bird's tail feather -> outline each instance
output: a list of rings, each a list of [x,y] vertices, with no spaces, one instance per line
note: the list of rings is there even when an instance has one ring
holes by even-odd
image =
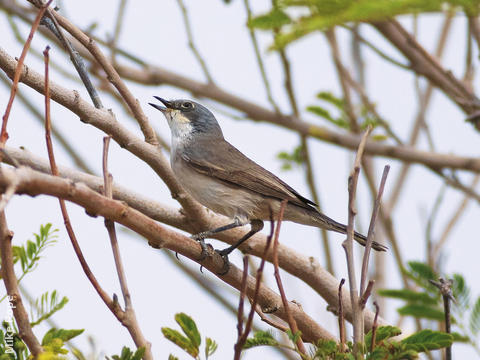
[[[322,224],[325,228],[339,233],[346,234],[347,230],[347,226],[337,222],[320,213],[316,216],[321,215],[320,219]],[[355,231],[354,234],[354,240],[365,247],[367,238],[363,235]],[[373,241],[372,248],[377,251],[387,251],[388,247],[377,242]]]

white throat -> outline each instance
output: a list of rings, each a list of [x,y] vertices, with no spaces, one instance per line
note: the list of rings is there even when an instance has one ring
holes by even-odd
[[[174,110],[172,109],[165,114],[171,131],[172,137],[172,146],[173,150],[189,141],[191,139],[193,131],[193,126],[188,118],[187,118],[178,110]]]

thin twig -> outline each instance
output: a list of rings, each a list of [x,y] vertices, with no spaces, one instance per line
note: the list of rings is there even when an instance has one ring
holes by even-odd
[[[302,152],[302,156],[305,166],[305,177],[313,200],[321,210],[319,195],[315,185],[315,181],[313,167],[306,135],[300,134],[300,139]],[[293,114],[298,120],[300,117],[299,109],[295,94],[291,72],[291,66],[285,50],[281,49],[279,53],[285,77],[284,84]],[[321,235],[327,271],[328,270],[333,276],[334,272],[332,257],[328,239],[328,232],[324,229],[320,229],[320,235]]]
[[[357,39],[386,61],[402,69],[409,71],[413,70],[412,69],[408,64],[404,64],[390,56],[385,53],[376,46],[371,42],[362,36],[357,32],[355,30],[355,26],[341,25],[340,26],[345,28],[351,31]]]
[[[259,316],[262,321],[275,328],[285,333],[289,330],[289,327],[282,324],[282,323],[275,321],[274,321],[265,315],[262,311],[259,305],[258,307],[258,304],[255,310],[255,311]]]
[[[255,54],[263,82],[265,87],[267,98],[274,110],[278,113],[280,113],[280,109],[274,100],[273,97],[270,85],[266,72],[263,60],[259,49],[258,42],[256,37],[254,28],[247,26],[252,44],[253,45]],[[249,0],[244,0],[244,4],[246,9],[247,15],[247,24],[252,18],[252,14],[250,6]]]
[[[451,315],[450,313],[451,301],[455,302],[455,298],[454,298],[452,290],[453,280],[449,279],[439,278],[439,281],[429,280],[430,283],[435,286],[439,289],[442,296],[444,305],[445,325],[445,332],[451,334]],[[451,345],[446,348],[446,360],[451,360],[452,358]]]
[[[186,30],[188,41],[188,45],[194,54],[195,57],[199,63],[205,76],[207,79],[208,83],[213,84],[214,82],[212,77],[204,60],[200,54],[193,40],[193,35],[191,27],[187,9],[183,1],[184,0],[176,0],[181,10],[185,28]]]
[[[43,351],[42,347],[32,330],[27,312],[23,304],[21,296],[18,287],[17,279],[15,275],[13,258],[12,243],[13,232],[8,229],[8,226],[6,221],[5,212],[1,210],[0,215],[0,255],[2,267],[1,268],[1,273],[8,297],[9,305],[13,312],[18,328],[20,338],[24,341],[30,351],[35,359]]]
[[[372,213],[365,246],[362,264],[361,276],[360,285],[360,294],[363,298],[365,292],[365,288],[367,279],[369,258],[370,257],[371,247],[373,243],[375,227],[380,207],[386,181],[390,167],[389,165],[385,165],[378,191],[377,196],[374,203],[374,207]]]
[[[234,347],[234,359],[236,360],[240,359],[242,348],[244,344],[241,343],[243,332],[243,325],[244,301],[246,293],[247,282],[248,274],[248,255],[243,255],[243,274],[241,284],[239,302],[237,316],[237,341]]]
[[[266,260],[267,254],[273,237],[274,229],[274,225],[273,214],[271,214],[271,219],[270,224],[271,224],[269,236],[267,238],[261,259],[260,265],[257,271],[254,294],[252,299],[250,300],[251,304],[251,308],[246,322],[245,329],[235,345],[235,355],[234,359],[236,360],[240,359],[241,351],[246,341],[251,328],[253,323],[253,317],[256,309],[263,273],[264,267]]]
[[[23,64],[32,40],[35,33],[38,27],[43,16],[49,5],[53,0],[49,0],[47,4],[42,6],[39,11],[33,23],[28,37],[23,48],[19,59],[17,65],[13,79],[13,83],[11,89],[10,95],[5,112],[2,118],[2,125],[0,135],[0,146],[3,148],[9,136],[7,130],[7,126],[8,120],[15,96],[17,91],[18,85],[23,68]]]
[[[120,0],[120,3],[118,9],[116,20],[114,33],[109,45],[111,52],[111,59],[112,63],[115,63],[116,61],[117,46],[120,35],[121,30],[122,28],[125,11],[127,0]]]
[[[424,92],[418,96],[419,102],[419,107],[409,138],[408,145],[412,147],[416,144],[422,126],[426,123],[425,118],[428,108],[431,102],[434,86],[433,82],[429,82]],[[392,193],[387,202],[386,209],[387,213],[392,212],[399,198],[408,174],[411,163],[405,163],[400,170],[399,174],[392,189]],[[436,58],[441,59],[443,54],[451,27],[452,21],[452,15],[449,11],[445,17],[443,24],[438,37],[435,53]]]
[[[305,346],[302,340],[301,336],[298,336],[298,328],[296,322],[291,313],[289,309],[289,305],[285,293],[279,272],[278,255],[278,247],[279,241],[278,241],[285,208],[289,200],[283,200],[281,204],[276,227],[273,245],[273,254],[274,274],[277,284],[282,300],[283,305],[285,310],[292,336],[296,336],[297,338],[296,344],[301,354],[306,355],[306,351]]]
[[[374,284],[375,286],[375,281],[370,279],[365,290],[362,294],[361,292],[360,301],[360,305],[363,311],[368,300],[371,295],[373,288]]]
[[[113,314],[122,324],[125,320],[125,314],[116,301],[111,299],[109,295],[105,292],[94,275],[84,257],[73,229],[66,207],[64,199],[59,198],[60,207],[66,229],[77,257],[85,274],[98,294]],[[47,150],[51,167],[51,171],[54,176],[59,176],[59,174],[54,155],[50,132],[51,134],[50,104],[50,94],[48,76],[48,46],[44,53],[45,55],[45,75],[46,79],[45,84],[45,134],[47,146]]]
[[[348,273],[350,292],[350,298],[352,306],[353,318],[352,322],[354,335],[354,353],[359,354],[361,350],[359,345],[363,343],[364,327],[363,313],[359,301],[359,294],[357,288],[353,250],[354,222],[354,218],[356,214],[355,203],[356,191],[362,158],[367,139],[371,131],[370,125],[365,132],[359,145],[353,168],[348,180],[348,191],[349,195],[348,206],[348,213],[347,238],[342,244],[346,254]]]
[[[373,352],[376,342],[376,331],[378,327],[378,323],[377,322],[380,308],[379,307],[376,301],[374,301],[373,304],[375,306],[376,312],[375,310],[375,315],[371,331],[372,331],[371,343],[370,352]]]
[[[456,224],[463,214],[468,204],[472,197],[466,194],[459,204],[456,211],[452,215],[449,221],[447,222],[443,231],[441,234],[440,238],[434,245],[432,252],[432,257],[434,262],[435,262],[441,249],[447,241],[450,234]],[[470,187],[474,189],[478,183],[480,179],[480,175],[475,175]]]
[[[84,159],[80,156],[74,148],[63,135],[62,133],[52,126],[51,132],[54,137],[62,146],[65,151],[71,158],[74,164],[83,171],[90,174],[94,173],[92,169],[88,165]],[[34,118],[44,126],[44,117],[41,111],[34,106],[31,101],[31,98],[28,98],[21,93],[23,92],[17,92],[16,98],[30,111]],[[0,73],[0,79],[4,84],[10,88],[11,84],[10,80],[6,77],[4,73]]]
[[[103,69],[107,75],[108,80],[113,84],[124,100],[128,105],[131,111],[138,123],[145,138],[145,141],[155,146],[158,146],[158,140],[156,139],[155,132],[152,127],[142,109],[138,101],[130,91],[113,66],[94,41],[69,21],[58,13],[49,9],[47,13],[54,23],[56,28],[60,29],[60,25],[66,30],[85,47],[96,60]],[[77,71],[83,71],[79,73],[85,84],[85,80],[82,76],[89,78],[87,72],[77,68]],[[29,0],[38,6],[39,0]],[[62,35],[62,31],[58,30],[59,34]]]
[[[343,307],[342,294],[342,288],[345,282],[345,278],[342,278],[339,285],[338,290],[338,321],[339,327],[340,347],[340,351],[343,352],[346,350],[345,341],[346,343],[345,328],[345,324]]]
[[[135,311],[132,305],[131,296],[128,287],[117,238],[116,234],[114,221],[111,220],[105,217],[105,223],[109,236],[117,273],[121,289],[125,304],[124,315],[124,320],[122,323],[128,330],[137,347],[146,349],[142,359],[149,360],[154,359],[151,350],[151,343],[146,340],[141,330],[136,317]],[[102,159],[105,197],[113,199],[112,190],[112,184],[113,180],[112,176],[108,171],[108,155],[110,136],[103,137],[103,154]]]
[[[86,89],[95,107],[99,109],[103,109],[103,105],[96,89],[90,79],[87,69],[83,60],[71,43],[66,37],[64,33],[53,14],[53,12],[47,7],[47,14],[50,18],[44,18],[43,22],[57,38],[70,55],[70,58]],[[43,0],[28,0],[36,6],[42,6]]]

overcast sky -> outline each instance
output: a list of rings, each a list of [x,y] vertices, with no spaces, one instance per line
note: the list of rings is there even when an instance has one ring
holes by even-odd
[[[119,231],[119,239],[127,276],[138,318],[146,337],[154,344],[152,353],[163,360],[172,352],[184,360],[189,356],[161,336],[160,326],[176,327],[173,318],[176,313],[184,311],[193,317],[203,335],[214,339],[220,344],[215,359],[231,358],[236,337],[236,317],[220,306],[174,266],[161,251],[148,247],[143,239],[124,231]],[[44,291],[57,289],[59,293],[70,298],[70,304],[53,318],[62,327],[88,329],[76,342],[88,353],[87,335],[94,338],[99,350],[108,355],[120,353],[122,345],[134,346],[127,332],[120,326],[98,297],[83,274],[66,235],[56,198],[41,197],[14,197],[7,209],[7,218],[17,243],[25,242],[44,223],[51,222],[60,230],[58,243],[47,251],[37,270],[22,282],[32,295],[38,296]],[[245,25],[246,16],[242,1],[237,0],[227,7],[221,0],[199,1],[186,1],[197,46],[207,63],[216,83],[233,93],[267,107],[268,103]],[[119,45],[149,62],[199,80],[205,79],[188,46],[180,11],[175,0],[157,2],[137,1],[128,3]],[[298,136],[268,124],[234,119],[221,111],[222,107],[207,100],[199,100],[214,111],[228,140],[247,155],[289,183],[303,195],[309,194],[301,171],[282,172],[276,154],[280,151],[291,151],[299,142]],[[371,52],[364,50],[368,89],[380,112],[389,121],[396,132],[406,140],[417,106],[413,75],[387,63]],[[424,260],[426,222],[442,184],[438,177],[421,166],[414,166],[395,214],[395,225],[405,260]],[[288,52],[293,66],[294,86],[301,109],[316,103],[315,94],[325,89],[341,95],[324,35],[314,34],[289,47]],[[327,214],[338,221],[345,222],[347,215],[347,179],[352,163],[351,153],[335,146],[310,140],[312,159],[323,208]],[[427,117],[438,152],[478,156],[478,136],[455,105],[443,95],[436,92]],[[78,206],[68,205],[74,227],[88,262],[104,288],[110,293],[120,294],[109,242],[102,218],[91,218]],[[465,275],[474,296],[480,295],[480,284],[478,280],[478,205],[472,203],[455,229],[446,247],[445,270]],[[110,156],[110,170],[116,182],[161,202],[177,207],[167,188],[149,167],[112,142]],[[66,135],[97,172],[101,174],[102,134],[57,104],[52,104],[53,124]],[[82,29],[97,23],[96,34],[102,37],[113,32],[118,1],[66,1],[61,2],[61,11]],[[46,158],[43,127],[16,101],[9,122],[9,146],[22,146]],[[336,329],[336,319],[325,311],[326,302],[304,284],[285,275],[287,296],[301,303],[305,311],[328,329]],[[186,92],[170,87],[148,87],[129,84],[155,127],[165,139],[170,139],[169,128],[160,113],[147,105],[154,94],[168,99],[191,97]],[[285,224],[282,228],[282,242],[302,253],[323,260],[316,229],[295,224]],[[458,76],[463,75],[466,24],[462,16],[455,18],[443,63]],[[278,55],[265,52],[271,40],[267,34],[258,34],[275,99],[284,112],[289,110]],[[439,14],[419,17],[419,40],[429,50],[433,49],[442,18]],[[434,236],[438,236],[462,195],[448,189],[433,230]],[[366,231],[372,203],[365,182],[361,177],[358,193],[358,228]],[[1,45],[11,56],[20,56],[21,48],[10,31],[6,16],[0,15]],[[60,49],[40,36],[35,36],[32,47],[42,51],[47,44],[52,45],[51,60],[64,64],[75,77],[75,72]],[[106,107],[112,107],[118,120],[141,137],[140,131],[131,118],[108,95],[101,95]],[[331,234],[330,238],[335,258],[337,276],[347,276],[340,235]],[[392,160],[379,158],[376,162],[376,179],[380,179],[383,166],[390,163],[391,172],[386,189],[387,197],[401,164]],[[403,58],[368,26],[362,26],[363,34],[398,59]],[[80,84],[67,80],[53,70],[51,80],[78,90],[86,100],[87,96]],[[261,348],[246,351],[244,359],[256,359],[260,353],[265,360],[277,358],[274,352]],[[399,285],[397,272],[393,265],[393,256],[390,251],[386,255],[392,288]],[[224,291],[225,286],[206,270],[202,276],[212,279],[219,289],[236,303],[237,291]],[[468,346],[454,345],[455,358],[472,358],[474,353]],[[44,98],[21,84],[20,92],[31,97],[41,110]],[[59,145],[55,145],[58,163],[75,167]],[[40,72],[43,68],[42,61],[29,54],[25,63]],[[348,35],[338,30],[342,53],[348,55]],[[0,109],[6,108],[9,90],[0,85]],[[254,13],[259,13],[269,8],[270,1],[255,1]],[[387,311],[392,322],[397,320],[394,310],[398,303],[389,302]],[[267,266],[267,282],[274,288],[271,266]],[[230,260],[240,267],[240,255],[235,253]],[[319,119],[302,112],[305,118],[322,125]],[[18,21],[23,35],[27,35],[30,28]],[[404,18],[401,23],[411,30],[412,19]],[[180,257],[181,262],[198,269],[197,264]],[[410,322],[404,322],[404,330],[412,330]],[[470,174],[461,174],[462,180],[469,181]],[[419,147],[428,149],[423,137]],[[41,336],[47,329],[43,327],[36,330]],[[221,249],[225,244],[214,242]],[[344,59],[350,65],[349,56]]]

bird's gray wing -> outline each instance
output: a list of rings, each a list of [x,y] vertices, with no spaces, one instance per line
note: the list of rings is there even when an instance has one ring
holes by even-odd
[[[195,145],[184,150],[181,155],[182,159],[188,163],[193,168],[200,173],[214,177],[231,185],[236,186],[243,187],[263,195],[281,200],[287,199],[290,202],[305,208],[311,208],[310,205],[317,206],[314,202],[302,196],[290,186],[276,176],[248,158],[233,146],[224,140],[206,140],[195,141]]]

